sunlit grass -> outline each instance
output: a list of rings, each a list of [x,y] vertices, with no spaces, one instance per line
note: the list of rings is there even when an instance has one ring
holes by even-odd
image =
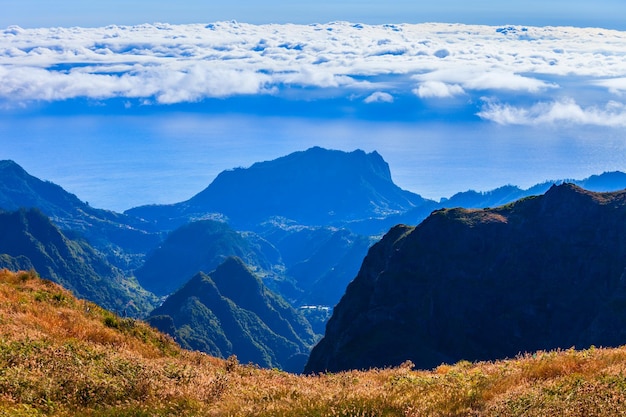
[[[431,371],[416,370],[409,361],[398,368],[302,376],[238,363],[236,359],[220,360],[201,353],[182,350],[168,337],[137,321],[120,318],[90,303],[79,300],[55,284],[41,280],[32,272],[11,273],[3,269],[0,273],[0,416],[272,416],[485,416],[489,415],[508,416],[610,416],[626,414],[626,349],[598,349],[539,352],[504,361],[442,365]]]

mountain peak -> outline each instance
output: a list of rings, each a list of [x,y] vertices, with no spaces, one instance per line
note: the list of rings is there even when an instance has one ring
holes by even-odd
[[[449,209],[436,211],[417,227],[407,229],[395,228],[370,249],[357,276],[351,283],[328,323],[325,336],[311,353],[307,371],[315,372],[393,366],[409,359],[422,369],[463,360],[493,360],[532,351],[595,345],[616,346],[626,344],[626,317],[623,301],[626,297],[624,278],[626,267],[626,191],[595,193],[567,183],[553,186],[543,195],[526,198],[505,206],[481,210]]]
[[[12,160],[0,160],[0,171],[3,177],[7,174],[12,174],[21,177],[28,175],[26,171],[18,164]]]
[[[184,346],[216,355],[225,357],[236,354],[240,360],[253,362],[263,366],[289,367],[289,358],[296,356],[302,358],[316,338],[307,321],[290,306],[264,286],[260,280],[250,271],[240,259],[232,257],[227,259],[210,274],[198,273],[177,291],[167,298],[163,304],[152,312],[148,320],[173,336]],[[292,371],[301,371],[304,364],[301,360],[297,368]]]
[[[367,153],[362,150],[348,152],[315,147],[293,153],[270,161],[258,162],[247,168],[239,168],[221,172],[208,187],[187,201],[172,206],[160,207],[156,206],[135,208],[127,212],[146,219],[168,219],[179,218],[183,221],[218,213],[227,217],[230,223],[240,226],[254,225],[273,217],[282,217],[306,225],[344,224],[348,222],[382,218],[392,215],[403,213],[426,202],[420,196],[401,189],[393,183],[388,165],[378,152]]]
[[[242,289],[245,288],[247,292],[252,292],[257,294],[262,291],[263,285],[260,279],[255,275],[252,272],[239,257],[230,256],[211,273],[211,277],[218,287],[223,295],[238,303],[238,299],[243,293]]]

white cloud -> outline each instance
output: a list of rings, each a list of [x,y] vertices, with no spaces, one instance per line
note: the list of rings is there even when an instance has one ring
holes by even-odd
[[[618,78],[614,78],[596,81],[596,85],[598,85],[607,88],[612,94],[621,95],[626,92],[626,77],[622,77]]]
[[[494,71],[481,74],[464,82],[464,88],[475,90],[499,90],[522,91],[533,93],[537,93],[549,88],[555,88],[556,86],[534,78],[522,76],[514,73],[499,71]]]
[[[458,86],[453,90],[451,95],[461,94],[460,88],[463,90],[489,90],[512,91],[521,91],[531,93],[540,93],[548,89],[557,88],[557,85],[534,78],[517,74],[512,71],[508,72],[501,69],[496,69],[482,68],[478,67],[479,60],[473,66],[469,66],[456,68],[447,68],[413,76],[413,79],[421,81],[424,88],[424,92],[427,93],[431,90],[443,92],[445,85],[454,86]]]
[[[571,98],[558,101],[542,102],[529,107],[520,107],[487,101],[482,111],[478,113],[478,117],[503,125],[530,125],[553,124],[586,125],[613,127],[626,127],[626,104],[614,101],[610,101],[601,107],[596,106],[582,107]]]
[[[54,28],[24,29],[12,27],[0,32],[0,100],[6,103],[34,100],[52,101],[80,97],[97,99],[126,98],[162,103],[197,101],[205,98],[247,94],[279,94],[284,88],[301,87],[308,89],[334,89],[339,96],[348,96],[354,92],[370,94],[368,100],[388,100],[387,96],[374,94],[384,89],[396,95],[415,94],[421,97],[446,97],[488,90],[496,96],[519,92],[539,96],[559,85],[575,89],[579,80],[605,87],[613,94],[626,92],[626,63],[623,46],[624,32],[604,30],[549,27],[502,31],[498,27],[444,24],[356,25],[345,22],[310,25],[252,25],[233,22],[219,22],[209,25],[167,25],[111,26],[100,28]],[[384,83],[371,81],[384,78]]]
[[[384,92],[376,91],[364,99],[364,102],[369,104],[370,103],[393,103],[394,100],[392,95],[388,93]]]
[[[413,90],[413,93],[422,98],[446,98],[464,94],[465,92],[462,87],[457,84],[447,84],[440,81],[427,81],[419,85],[419,87]]]

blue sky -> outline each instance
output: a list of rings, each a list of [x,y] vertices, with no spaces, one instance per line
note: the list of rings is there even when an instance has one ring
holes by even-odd
[[[129,25],[158,22],[177,23],[204,23],[225,20],[236,20],[249,23],[324,23],[340,20],[372,24],[438,22],[498,25],[513,24],[546,26],[555,25],[590,26],[626,30],[626,2],[619,0],[572,1],[560,0],[512,0],[508,1],[476,0],[470,2],[461,0],[416,1],[412,0],[378,1],[331,1],[327,0],[305,1],[272,0],[263,2],[252,0],[208,1],[139,0],[133,1],[118,0],[96,1],[71,0],[1,0],[0,28],[12,25],[25,27],[76,26],[90,27],[117,24]]]
[[[13,159],[37,177],[55,182],[95,206],[120,211],[140,204],[180,202],[205,188],[222,170],[275,158],[316,145],[337,149],[378,151],[389,164],[397,185],[435,200],[466,189],[489,190],[509,183],[526,187],[545,180],[583,177],[613,170],[626,171],[626,2],[620,0],[588,2],[544,1],[448,1],[332,2],[278,2],[234,1],[226,2],[96,1],[0,1],[0,159]]]

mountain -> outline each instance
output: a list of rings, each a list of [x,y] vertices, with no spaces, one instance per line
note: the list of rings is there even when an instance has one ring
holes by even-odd
[[[313,350],[306,368],[306,372],[392,366],[409,359],[422,369],[463,360],[490,360],[514,356],[521,352],[596,345],[614,346],[626,343],[626,192],[594,193],[566,183],[550,188],[544,195],[526,198],[511,204],[491,209],[444,209],[436,211],[416,227],[399,225],[390,230],[368,253],[357,276],[348,287],[327,325],[325,336]]]
[[[259,234],[274,246],[280,254],[285,276],[292,285],[292,288],[277,287],[278,291],[296,305],[317,305],[334,306],[342,296],[348,284],[355,276],[368,249],[375,242],[369,237],[354,233],[347,229],[342,228],[306,226],[274,222],[268,222],[259,227]]]
[[[626,173],[618,172],[605,172],[599,175],[594,175],[582,180],[568,179],[563,179],[543,182],[535,185],[527,189],[522,189],[516,186],[508,185],[492,190],[484,192],[479,192],[472,190],[457,193],[448,199],[442,199],[440,203],[440,208],[464,207],[465,208],[482,208],[499,206],[530,196],[543,194],[554,184],[572,183],[590,191],[602,192],[611,191],[616,191],[626,189]]]
[[[605,172],[599,175],[593,175],[583,180],[572,182],[584,188],[593,191],[602,192],[626,189],[626,173],[616,171],[611,172]]]
[[[22,208],[37,208],[49,217],[62,230],[80,234],[94,246],[108,255],[110,260],[126,270],[136,267],[141,260],[141,254],[156,246],[161,239],[160,234],[147,223],[130,216],[100,209],[93,208],[59,186],[32,176],[12,160],[0,160],[0,209],[12,211]]]
[[[234,256],[241,258],[250,267],[270,272],[279,261],[279,253],[267,242],[252,233],[245,234],[231,229],[226,223],[209,220],[202,220],[189,223],[177,229],[169,234],[160,246],[149,253],[144,264],[135,271],[135,275],[142,286],[158,295],[167,295],[176,290],[200,270],[207,273],[213,270],[227,258]]]
[[[349,153],[315,147],[270,161],[256,163],[248,168],[238,168],[220,173],[208,187],[187,201],[167,206],[144,206],[127,210],[127,214],[172,227],[196,219],[211,217],[225,217],[234,228],[248,228],[274,217],[282,217],[303,225],[340,225],[357,220],[382,218],[409,210],[426,202],[423,198],[400,188],[393,183],[388,165],[377,152],[368,153],[358,150]]]
[[[309,350],[316,339],[307,321],[285,301],[272,292],[237,258],[229,258],[209,274],[198,273],[180,289],[166,299],[164,303],[150,314],[148,322],[159,329],[172,335],[183,347],[202,351],[225,358],[234,354],[244,363],[251,362],[264,367],[276,367],[297,372],[302,370]]]
[[[0,267],[16,271],[34,269],[40,274],[62,285],[73,292],[78,297],[85,298],[111,310],[133,316],[143,316],[155,306],[156,298],[141,288],[134,279],[128,278],[117,268],[113,266],[84,240],[67,238],[39,209],[21,209],[13,212],[0,212]]]

